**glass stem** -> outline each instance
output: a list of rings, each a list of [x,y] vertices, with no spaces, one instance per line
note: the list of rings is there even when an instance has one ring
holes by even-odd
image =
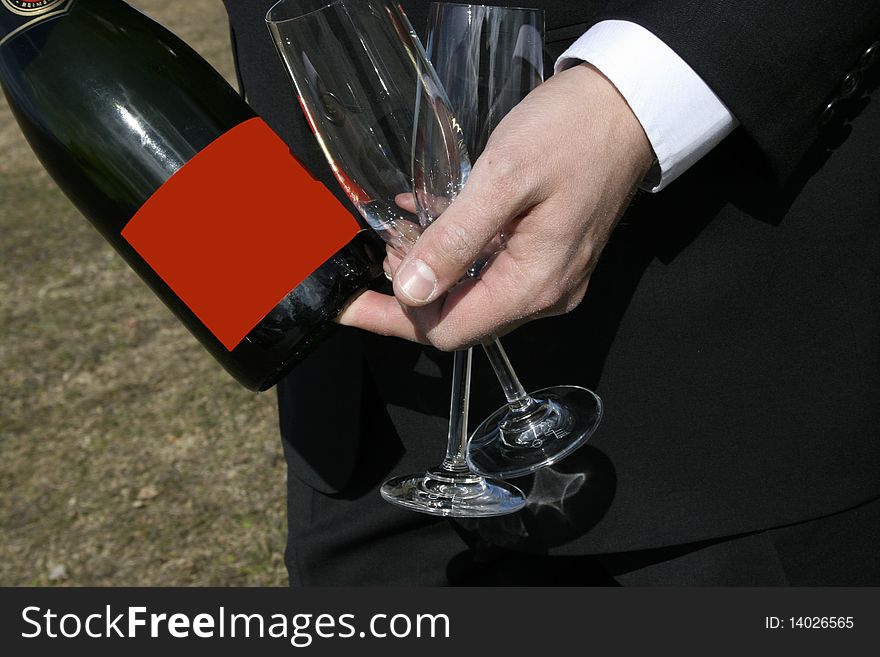
[[[512,366],[500,341],[497,338],[483,345],[483,346],[493,369],[503,390],[511,414],[520,414],[531,411],[535,407],[536,403],[526,392],[519,380]]]
[[[470,391],[472,349],[454,352],[452,380],[452,388],[447,447],[446,456],[441,467],[445,470],[457,473],[469,471],[465,457],[468,437],[468,410]]]

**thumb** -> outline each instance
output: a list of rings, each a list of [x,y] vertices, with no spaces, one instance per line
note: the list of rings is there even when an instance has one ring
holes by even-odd
[[[394,279],[394,291],[400,302],[408,306],[423,306],[431,303],[461,280],[471,266],[480,256],[504,225],[518,216],[522,208],[522,200],[519,193],[503,193],[501,189],[512,190],[516,188],[507,179],[506,184],[493,184],[493,180],[504,180],[495,171],[487,172],[485,167],[475,166],[468,182],[457,198],[422,234],[397,269]]]

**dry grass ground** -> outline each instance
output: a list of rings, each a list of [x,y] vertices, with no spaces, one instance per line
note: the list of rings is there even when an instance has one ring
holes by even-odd
[[[57,190],[28,149],[4,101],[0,104],[0,389],[0,585],[270,585],[286,583],[283,565],[285,473],[279,445],[273,393],[255,395],[241,388],[218,367]],[[220,0],[131,0],[133,4],[172,28],[231,79],[232,71],[225,17]]]

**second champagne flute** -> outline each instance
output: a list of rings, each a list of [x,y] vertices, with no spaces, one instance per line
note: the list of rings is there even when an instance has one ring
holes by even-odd
[[[452,110],[460,122],[467,148],[473,159],[481,154],[491,134],[503,117],[543,80],[543,40],[544,18],[542,10],[452,3],[432,3],[429,18],[427,52],[450,101]],[[483,345],[509,403],[481,423],[474,432],[468,445],[467,460],[474,472],[504,478],[526,475],[557,462],[585,443],[599,425],[603,410],[601,399],[587,388],[569,385],[553,386],[528,394],[519,381],[500,342],[497,338]],[[503,248],[503,237],[496,242],[498,248]],[[471,273],[477,275],[480,267],[475,267]]]

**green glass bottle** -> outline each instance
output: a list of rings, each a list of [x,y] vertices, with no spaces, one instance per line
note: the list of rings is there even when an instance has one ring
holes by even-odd
[[[84,215],[220,363],[243,385],[259,391],[271,387],[321,339],[342,307],[381,273],[382,251],[371,232],[362,230],[352,215],[296,161],[288,149],[217,72],[178,37],[120,0],[0,0],[0,82],[24,135],[51,176]]]

